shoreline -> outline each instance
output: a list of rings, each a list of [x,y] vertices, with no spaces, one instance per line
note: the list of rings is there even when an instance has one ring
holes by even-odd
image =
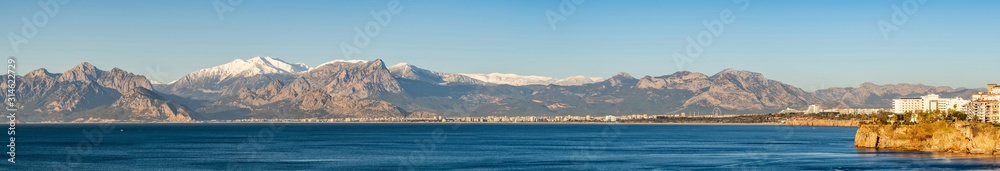
[[[480,124],[484,125],[499,124],[527,124],[550,125],[714,125],[737,126],[743,125],[750,126],[789,126],[812,127],[856,127],[854,126],[843,126],[821,125],[802,125],[778,123],[653,123],[637,122],[633,123],[623,122],[606,123],[600,122],[158,122],[154,123],[132,122],[68,122],[64,123],[19,123],[26,125],[82,125],[105,124],[131,124],[142,125],[146,124],[151,125],[161,124],[165,125],[178,124],[232,124],[236,125],[241,124],[277,124],[281,123],[288,124]]]
[[[888,149],[893,150],[935,152],[965,154],[976,154],[1000,156],[1000,145],[996,138],[1000,137],[1000,129],[993,125],[975,122],[941,122],[921,123],[908,125],[888,124],[876,124],[862,125],[855,134],[855,147],[882,150]]]

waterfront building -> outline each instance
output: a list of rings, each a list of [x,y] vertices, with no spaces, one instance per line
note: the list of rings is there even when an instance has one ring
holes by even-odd
[[[779,114],[800,114],[803,113],[798,110],[790,108],[786,108],[786,109],[779,112]]]
[[[823,112],[822,108],[820,106],[816,105],[811,105],[803,112],[806,114],[817,114]]]
[[[968,119],[983,122],[987,122],[996,123],[1000,122],[1000,101],[994,100],[973,100],[969,105],[967,112],[968,112]]]
[[[972,100],[969,104],[966,112],[968,115],[968,119],[983,122],[1000,123],[1000,87],[996,84],[987,84],[987,92],[980,92],[972,96]]]
[[[916,98],[902,98],[893,100],[893,113],[902,114],[908,112],[916,112],[947,111],[951,110],[966,111],[970,101],[958,98],[945,99],[936,94],[930,94]]]

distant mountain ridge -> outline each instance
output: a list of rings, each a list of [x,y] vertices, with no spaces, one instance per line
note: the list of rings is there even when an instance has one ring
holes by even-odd
[[[387,67],[382,60],[335,60],[313,67],[303,64],[292,64],[277,58],[257,57],[246,60],[238,59],[225,64],[196,71],[170,84],[153,84],[144,77],[116,68],[104,72],[86,62],[63,73],[54,74],[42,69],[33,71],[20,78],[22,91],[31,97],[22,100],[29,119],[36,121],[85,121],[99,119],[184,122],[194,120],[260,118],[327,118],[406,117],[412,114],[422,116],[553,115],[614,115],[637,114],[708,114],[713,112],[734,113],[771,113],[787,108],[803,108],[814,104],[826,107],[891,108],[891,99],[936,93],[946,97],[966,97],[979,90],[909,84],[881,85],[867,83],[855,88],[830,88],[811,92],[767,78],[762,74],[743,70],[727,69],[713,75],[684,71],[662,76],[645,76],[637,78],[623,72],[605,79],[578,76],[560,80],[548,77],[501,74],[455,74],[434,71],[403,63]]]
[[[44,69],[34,70],[18,78],[16,87],[20,87],[19,92],[19,110],[24,117],[18,117],[25,121],[83,121],[104,120],[131,121],[160,121],[183,122],[191,121],[189,108],[162,97],[159,93],[153,91],[150,81],[143,76],[134,74],[117,68],[107,71],[101,70],[91,64],[84,62],[62,73],[53,74]]]

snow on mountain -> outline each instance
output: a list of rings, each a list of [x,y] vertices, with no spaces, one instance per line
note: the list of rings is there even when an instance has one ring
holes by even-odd
[[[387,68],[394,77],[399,78],[403,78],[412,80],[416,80],[434,83],[442,83],[446,81],[441,78],[439,73],[420,68],[407,63],[400,63]]]
[[[526,76],[514,74],[497,73],[483,74],[458,74],[437,72],[419,68],[407,63],[399,63],[388,68],[394,77],[438,83],[442,84],[451,83],[482,84],[502,84],[519,86],[528,85],[546,85],[550,84],[561,85],[581,85],[603,81],[603,79],[595,77],[576,76],[559,79],[550,77],[530,75]],[[339,59],[331,61],[318,65],[314,68],[302,63],[292,64],[277,58],[267,57],[256,57],[245,60],[241,59],[237,59],[225,64],[209,68],[199,70],[187,75],[188,79],[209,78],[216,78],[219,82],[228,78],[245,77],[266,74],[296,74],[301,73],[330,64],[343,63],[349,63],[354,64],[371,62],[366,60],[349,60]]]
[[[210,68],[203,69],[193,72],[187,76],[196,78],[205,77],[219,77],[219,80],[234,77],[245,77],[264,74],[294,74],[310,70],[310,67],[302,63],[292,64],[288,63],[277,58],[267,57],[255,57],[247,60],[237,59],[228,63]]]
[[[542,76],[536,76],[532,75],[524,76],[515,74],[497,73],[490,73],[488,74],[460,74],[462,75],[470,77],[474,79],[489,83],[498,84],[503,84],[519,86],[530,85],[545,85],[549,84],[562,85],[580,85],[602,81],[603,79],[594,77],[576,76],[560,79]]]
[[[572,76],[554,81],[552,84],[559,85],[566,85],[564,86],[573,85],[580,85],[598,82],[602,81],[605,79],[598,77],[597,77],[575,76]]]
[[[363,60],[350,60],[338,59],[336,60],[330,61],[316,66],[315,68],[320,68],[318,67],[324,66],[329,64],[340,63],[367,63],[371,61]]]

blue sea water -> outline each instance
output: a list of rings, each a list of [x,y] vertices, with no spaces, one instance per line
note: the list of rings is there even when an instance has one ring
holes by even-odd
[[[771,125],[666,125],[644,124],[451,124],[435,123],[401,124],[397,123],[288,124],[18,124],[16,138],[16,164],[7,163],[0,165],[3,170],[508,170],[911,170],[959,170],[1000,168],[1000,159],[990,156],[955,155],[919,152],[881,151],[853,148],[853,139],[856,128],[838,127],[802,127]]]

